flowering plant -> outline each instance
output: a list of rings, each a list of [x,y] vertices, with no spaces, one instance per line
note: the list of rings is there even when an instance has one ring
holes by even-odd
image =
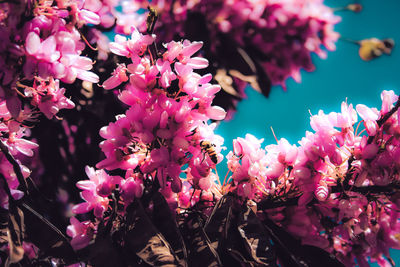
[[[96,266],[248,266],[355,266],[368,266],[368,258],[384,266],[394,263],[389,254],[389,248],[399,248],[399,158],[400,152],[399,97],[392,91],[383,91],[381,109],[342,103],[341,112],[326,114],[322,111],[310,118],[312,130],[295,146],[283,138],[263,148],[263,141],[250,134],[233,140],[233,150],[227,153],[228,172],[223,182],[215,167],[223,161],[224,139],[213,131],[226,116],[226,111],[214,103],[216,95],[225,85],[218,76],[228,69],[240,89],[245,81],[263,87],[262,77],[267,71],[273,83],[281,83],[290,75],[297,76],[300,67],[311,67],[309,51],[323,54],[320,43],[331,49],[337,37],[331,26],[339,20],[319,1],[294,2],[290,1],[273,1],[266,4],[247,1],[211,2],[212,10],[202,2],[154,2],[154,7],[172,12],[161,17],[162,26],[153,33],[159,15],[150,7],[150,15],[136,15],[147,26],[131,25],[115,9],[117,1],[20,0],[16,2],[0,2],[1,49],[0,56],[0,230],[1,262],[8,266],[58,266],[86,264]],[[159,44],[156,38],[172,39],[173,33],[164,25],[176,24],[177,33],[186,38],[192,31],[187,22],[198,23],[206,18],[209,35],[204,41],[180,40]],[[207,60],[225,46],[240,55],[255,76],[250,79],[235,62]],[[109,44],[100,31],[112,27],[115,21],[117,31],[130,34],[130,38],[119,34]],[[47,182],[56,202],[41,195]],[[278,39],[271,41],[261,37],[265,33]],[[326,15],[321,18],[310,16],[317,11]],[[301,39],[281,40],[288,34]],[[279,64],[280,59],[290,65],[289,69]],[[207,39],[210,35],[218,41],[212,44]],[[134,1],[133,11],[143,3]],[[280,52],[275,51],[276,46],[287,47]],[[96,51],[90,43],[97,43]],[[296,15],[295,9],[304,12]]]

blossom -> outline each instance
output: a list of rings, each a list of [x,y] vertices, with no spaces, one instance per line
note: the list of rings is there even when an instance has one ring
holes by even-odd
[[[80,222],[79,220],[74,217],[70,217],[70,224],[67,228],[66,234],[72,238],[71,243],[71,244],[75,251],[83,248],[87,246],[92,239],[94,234],[93,224],[89,221]]]
[[[95,170],[92,168],[87,166],[85,169],[86,173],[90,180],[79,181],[76,186],[84,191],[81,194],[81,198],[86,201],[86,202],[75,205],[72,210],[75,214],[85,213],[93,210],[96,217],[102,217],[104,212],[107,210],[109,202],[108,196],[112,193],[116,185],[120,183],[121,178],[117,176],[110,176],[106,174],[104,170]]]

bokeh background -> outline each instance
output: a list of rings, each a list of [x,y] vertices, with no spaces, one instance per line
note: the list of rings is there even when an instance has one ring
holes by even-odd
[[[363,5],[363,10],[359,14],[348,11],[336,12],[342,17],[342,21],[334,28],[342,37],[357,40],[374,37],[381,39],[386,38],[393,38],[396,44],[390,56],[385,55],[369,62],[362,61],[358,54],[358,46],[352,43],[338,40],[336,51],[328,52],[328,58],[324,60],[314,55],[313,60],[317,70],[310,73],[302,71],[302,82],[298,84],[292,80],[288,80],[286,92],[277,86],[273,87],[269,98],[265,98],[260,94],[250,88],[246,88],[247,99],[239,103],[237,111],[232,120],[223,122],[218,126],[217,133],[224,137],[227,150],[223,152],[226,156],[227,152],[232,150],[232,140],[237,137],[244,137],[246,133],[250,133],[259,138],[264,138],[264,145],[276,143],[270,128],[273,128],[278,139],[285,138],[293,145],[304,136],[306,130],[311,130],[309,123],[310,112],[315,115],[321,108],[326,113],[333,111],[340,111],[341,102],[347,98],[348,103],[358,104],[362,103],[372,107],[380,107],[381,103],[380,94],[382,90],[394,90],[396,94],[400,94],[400,0],[363,0],[357,2]],[[351,2],[347,0],[326,0],[325,2],[328,6],[337,7],[345,6]],[[219,175],[224,177],[227,170],[225,160],[218,169]],[[392,251],[392,256],[396,263],[400,265],[400,251]],[[370,266],[379,266],[375,263]]]

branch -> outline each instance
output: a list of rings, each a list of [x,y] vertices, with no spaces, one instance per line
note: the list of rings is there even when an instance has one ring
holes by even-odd
[[[394,107],[387,113],[381,118],[376,121],[378,125],[379,128],[381,128],[386,121],[400,108],[400,97],[399,97]],[[375,136],[370,136],[368,139],[367,143],[370,144],[371,144]]]
[[[13,198],[7,181],[3,174],[0,173],[0,179],[2,180],[4,184],[3,189],[4,187],[4,190],[9,198],[9,202],[15,201],[14,200],[14,198]]]
[[[0,149],[3,153],[8,161],[12,164],[13,168],[23,192],[26,194],[29,194],[28,189],[27,183],[21,171],[21,169],[19,163],[15,160],[14,156],[10,153],[8,148],[1,139],[0,141]]]
[[[331,187],[331,193],[352,192],[356,192],[364,195],[371,194],[392,193],[400,191],[400,184],[396,183],[392,183],[385,186],[380,186],[376,185],[359,187],[353,186],[348,186],[345,188],[339,185],[337,186]],[[289,198],[285,200],[273,199],[269,199],[261,200],[257,205],[257,209],[260,210],[272,209],[280,207],[292,206],[297,205],[299,200],[300,196]],[[309,203],[311,204],[315,203],[316,199],[314,199]]]
[[[342,188],[341,186],[337,186],[331,187],[331,193],[335,193],[347,191],[360,193],[363,194],[367,194],[371,193],[375,194],[386,193],[397,192],[395,191],[400,190],[400,184],[396,183],[390,183],[389,185],[383,186],[374,185],[370,186],[357,187],[353,186],[353,187],[349,186]]]
[[[380,128],[399,108],[400,106],[400,97],[399,97],[394,107],[387,113],[381,118],[377,120],[377,123]]]
[[[292,206],[297,205],[300,196],[295,197],[289,198],[285,200],[273,199],[268,199],[262,200],[258,203],[257,204],[257,209],[260,210],[272,209],[280,207]]]

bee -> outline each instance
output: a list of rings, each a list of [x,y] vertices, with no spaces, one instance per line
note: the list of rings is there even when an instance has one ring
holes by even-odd
[[[218,160],[216,151],[215,150],[215,144],[212,143],[208,141],[204,141],[204,140],[200,142],[200,146],[205,153],[207,153],[214,164],[217,164]]]
[[[367,39],[359,41],[360,48],[359,50],[359,54],[361,58],[365,61],[368,61],[381,56],[383,53],[388,54],[390,54],[394,46],[394,42],[392,39],[388,39],[380,40],[376,38],[370,38],[372,39]]]
[[[147,32],[148,34],[152,34],[154,29],[154,27],[159,16],[156,10],[153,8],[149,6],[148,5],[149,14],[146,20]]]

